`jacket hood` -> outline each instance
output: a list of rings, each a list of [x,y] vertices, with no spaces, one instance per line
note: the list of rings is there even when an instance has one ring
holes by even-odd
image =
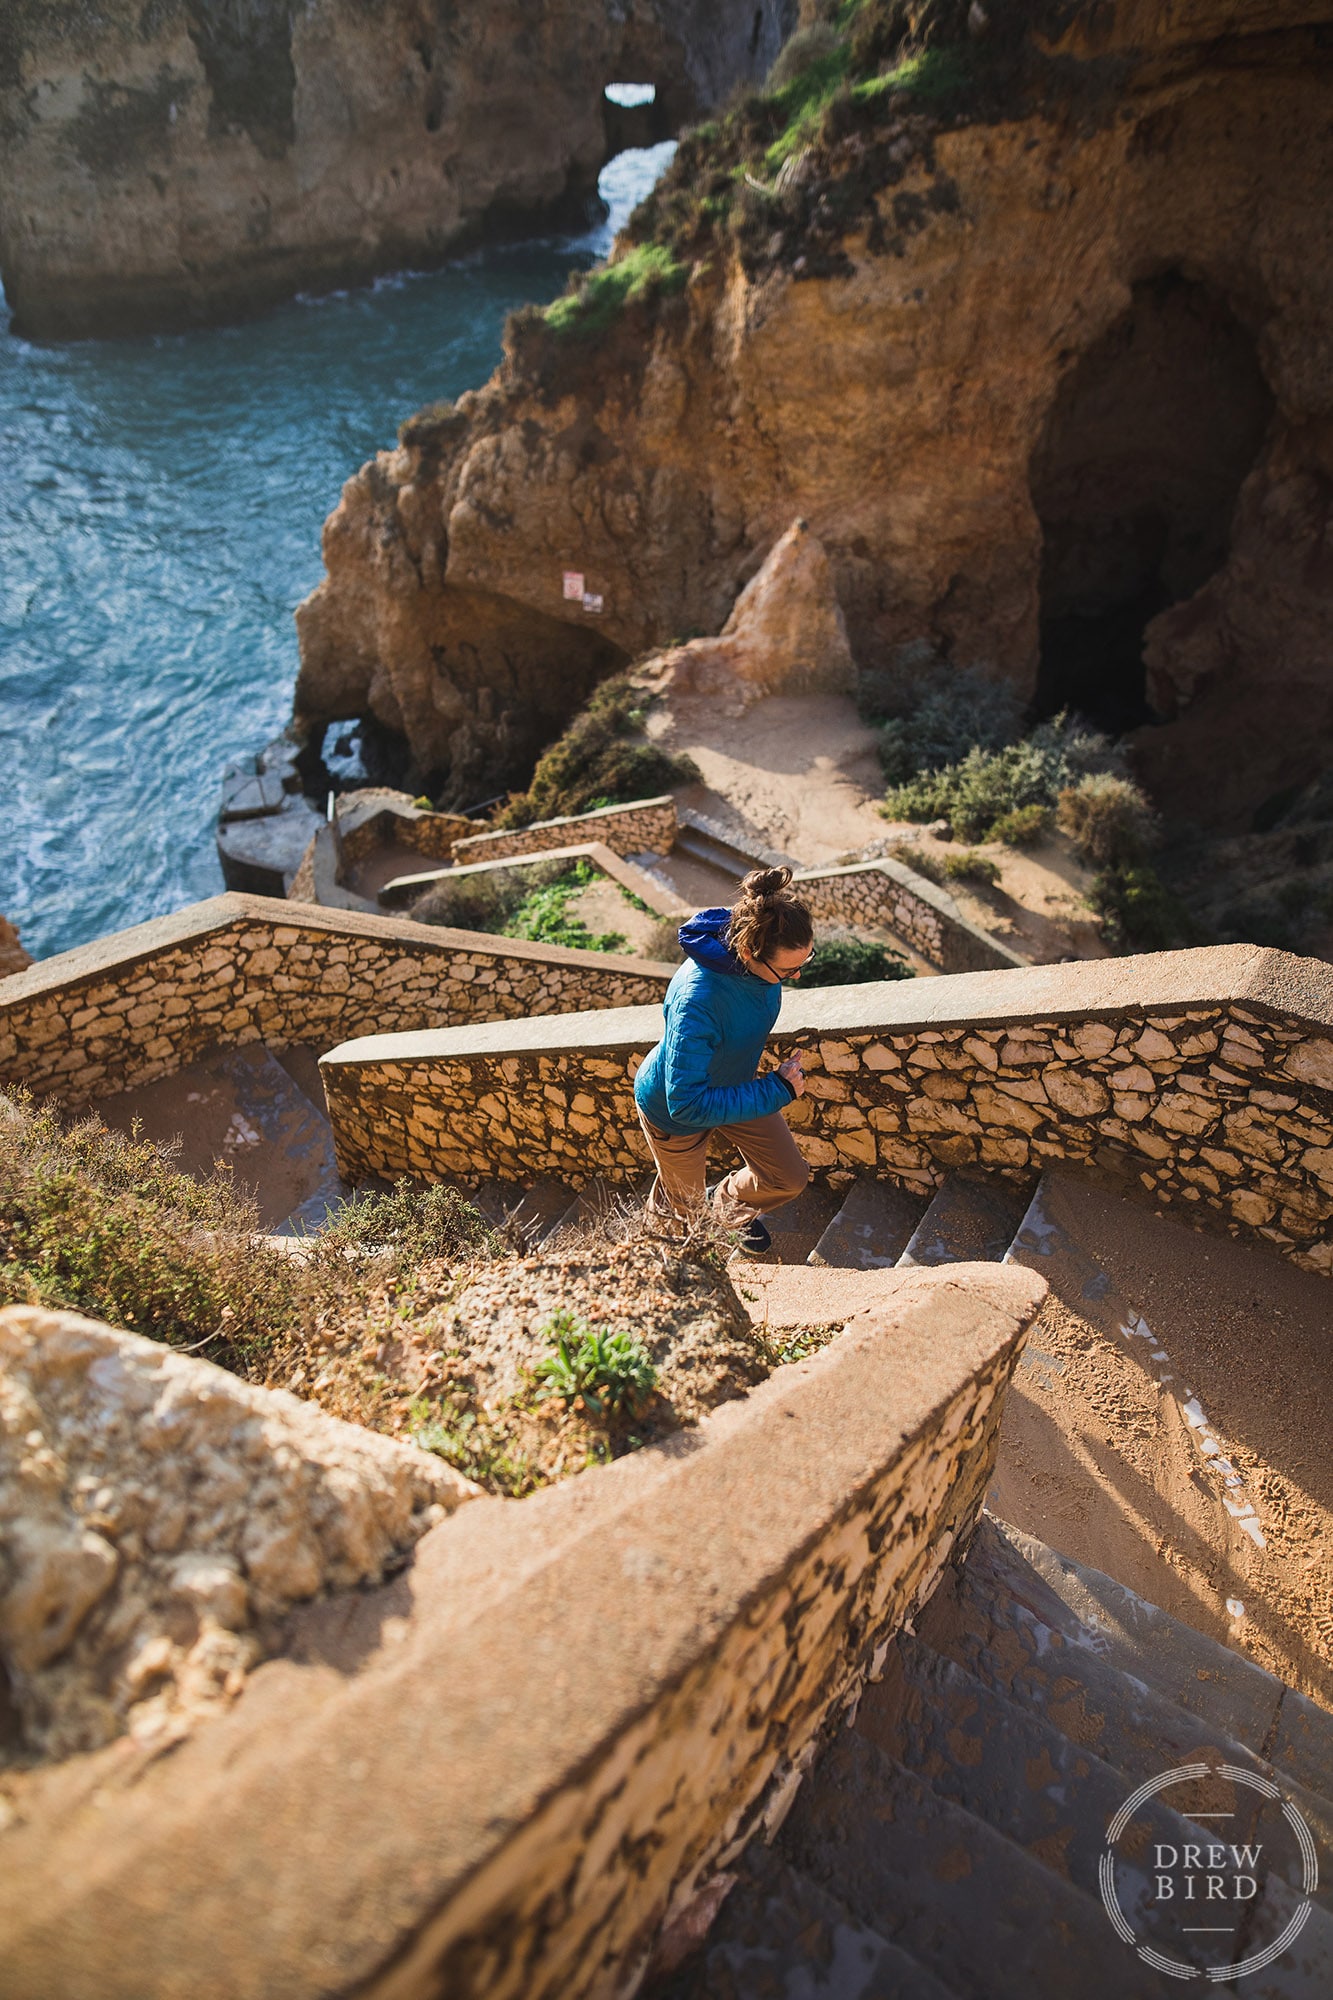
[[[733,913],[727,908],[711,908],[699,912],[678,929],[678,940],[687,957],[707,970],[743,977],[745,969],[738,957],[726,944],[725,934]]]

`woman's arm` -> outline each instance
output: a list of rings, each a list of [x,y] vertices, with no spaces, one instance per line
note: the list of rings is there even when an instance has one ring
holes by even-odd
[[[663,1082],[670,1117],[688,1129],[702,1129],[755,1119],[782,1109],[797,1095],[795,1088],[776,1072],[734,1086],[714,1086],[707,1081],[712,1061],[723,1038],[711,1015],[694,1008],[684,1010],[663,1048]]]

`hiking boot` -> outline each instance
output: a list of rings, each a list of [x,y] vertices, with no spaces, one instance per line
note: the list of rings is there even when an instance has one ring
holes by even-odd
[[[770,1232],[762,1220],[756,1215],[742,1229],[732,1225],[737,1237],[738,1247],[753,1255],[764,1254],[772,1248],[772,1242]],[[707,1187],[706,1198],[709,1209],[720,1222],[715,1200],[720,1183]]]
[[[754,1255],[764,1254],[772,1248],[772,1238],[769,1230],[761,1218],[755,1216],[739,1234],[738,1242],[741,1248],[748,1253]]]

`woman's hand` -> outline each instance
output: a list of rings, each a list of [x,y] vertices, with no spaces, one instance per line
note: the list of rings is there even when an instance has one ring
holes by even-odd
[[[778,1073],[791,1088],[798,1098],[804,1093],[805,1079],[799,1052],[790,1056],[778,1066]]]

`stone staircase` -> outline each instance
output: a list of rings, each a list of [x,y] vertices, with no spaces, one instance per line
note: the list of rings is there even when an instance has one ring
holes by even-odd
[[[753,1844],[733,1867],[737,1879],[701,1949],[652,1994],[660,2000],[1055,2000],[1133,2000],[1176,1992],[1181,1984],[1118,1939],[1098,1893],[1107,1826],[1138,1785],[1184,1763],[1251,1773],[1279,1784],[1325,1852],[1333,1848],[1333,1718],[1269,1673],[1102,1574],[987,1516],[964,1562],[950,1568],[913,1632],[900,1633],[853,1721],[826,1746],[773,1845]],[[1045,1270],[1061,1297],[1167,1366],[1166,1349],[1108,1274],[1090,1217],[1129,1206],[1056,1172],[1029,1186],[957,1171],[928,1200],[866,1178],[837,1193],[818,1183],[770,1220],[775,1243],[765,1260],[733,1259],[731,1272],[754,1320],[792,1327],[842,1323],[892,1268],[1013,1259]],[[97,1105],[110,1124],[164,1139],[183,1133],[182,1166],[200,1172],[222,1156],[255,1188],[266,1228],[291,1235],[316,1226],[341,1199],[315,1049],[220,1048],[179,1074]],[[579,1191],[552,1179],[521,1185],[495,1181],[473,1192],[482,1211],[533,1250],[632,1192],[597,1180]],[[1137,1944],[1194,1953],[1196,1978],[1219,1963],[1217,1939],[1181,1939],[1148,1893],[1147,1842],[1197,1843],[1208,1829],[1151,1800],[1136,1812],[1140,1859],[1119,1870],[1119,1897]],[[1239,1986],[1256,2000],[1313,2000],[1333,1992],[1333,1891],[1322,1887],[1296,1942]],[[1237,1920],[1234,1957],[1260,1952],[1298,1889],[1278,1883],[1255,1916]],[[1253,1289],[1323,1288],[1323,1281],[1214,1238],[1210,1255],[1250,1260]],[[1180,1226],[1147,1213],[1139,1271],[1179,1257]],[[1218,1494],[1243,1529],[1249,1502],[1215,1447],[1204,1468],[1228,1483]],[[1234,1788],[1227,1809],[1250,1825],[1260,1801]]]
[[[1322,1847],[1333,1830],[1333,1718],[1259,1668],[1179,1623],[1114,1582],[985,1516],[965,1562],[949,1570],[914,1631],[901,1634],[850,1725],[840,1729],[808,1775],[773,1845],[753,1844],[733,1868],[737,1878],[701,1950],[651,1993],[659,2000],[1057,2000],[1137,2000],[1179,1992],[1182,1975],[1159,1972],[1116,1936],[1098,1892],[1109,1824],[1139,1784],[1183,1764],[1223,1765],[1278,1783]],[[1192,1943],[1153,1900],[1149,1846],[1216,1840],[1217,1815],[1190,1820],[1152,1799],[1135,1812],[1138,1852],[1116,1866],[1117,1899],[1137,1938],[1206,1982],[1206,1969],[1262,1950],[1279,1918],[1301,1900],[1299,1888],[1270,1881],[1261,1910],[1240,1918],[1230,1936]],[[1312,2000],[1333,1990],[1333,1890],[1321,1886],[1296,1943],[1238,1987],[1266,2000]],[[1230,1785],[1242,1839],[1257,1839],[1260,1796]]]
[[[1325,1854],[1333,1847],[1333,1717],[1277,1678],[1111,1579],[987,1515],[964,1562],[949,1569],[914,1632],[900,1633],[853,1720],[822,1752],[773,1844],[754,1843],[734,1866],[736,1880],[703,1946],[674,1976],[651,1987],[652,2000],[1065,2000],[1129,2000],[1178,1992],[1183,1974],[1155,1969],[1135,1948],[1156,1949],[1207,1983],[1208,1970],[1262,1951],[1301,1902],[1300,1883],[1270,1882],[1261,1909],[1236,1921],[1234,1938],[1186,1937],[1153,1895],[1146,1859],[1151,1842],[1183,1848],[1216,1837],[1215,1813],[1193,1822],[1155,1799],[1137,1808],[1138,1861],[1115,1876],[1134,1944],[1118,1940],[1098,1891],[1108,1826],[1137,1786],[1183,1764],[1253,1773],[1280,1786]],[[953,1173],[926,1205],[883,1183],[856,1182],[807,1254],[811,1263],[864,1268],[1015,1259],[1047,1271],[1062,1293],[1162,1354],[1146,1325],[1067,1226],[1072,1195],[1067,1176],[1045,1175],[1030,1196],[1010,1183]],[[1333,1888],[1323,1883],[1296,1942],[1234,1989],[1270,2000],[1310,2000],[1333,1991]],[[1260,1797],[1235,1784],[1224,1790],[1233,1838],[1255,1839]],[[1320,1284],[1263,1259],[1254,1287]],[[1179,1225],[1147,1215],[1159,1258],[1178,1250]],[[1124,1208],[1112,1197],[1081,1189],[1083,1210]]]
[[[92,1107],[110,1128],[167,1145],[179,1144],[177,1163],[181,1170],[203,1179],[220,1160],[232,1170],[237,1186],[255,1195],[262,1227],[274,1234],[294,1235],[319,1227],[348,1194],[338,1174],[316,1048],[302,1045],[279,1049],[253,1044],[217,1048],[166,1077],[99,1100]]]

